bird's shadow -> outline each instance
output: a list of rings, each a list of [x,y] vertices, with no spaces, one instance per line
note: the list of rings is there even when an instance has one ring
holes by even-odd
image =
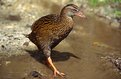
[[[51,57],[54,62],[62,61],[66,61],[67,60],[71,57],[73,57],[77,59],[81,59],[79,57],[69,52],[61,52],[54,50],[52,50]],[[43,63],[47,60],[45,56],[42,52],[41,52],[37,50],[26,50],[30,55],[32,57],[38,61],[39,62],[43,64],[47,64],[45,63]]]

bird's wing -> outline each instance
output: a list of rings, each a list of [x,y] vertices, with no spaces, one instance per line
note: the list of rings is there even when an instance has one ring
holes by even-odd
[[[33,30],[35,30],[39,28],[39,29],[43,27],[44,27],[49,24],[50,26],[52,23],[56,23],[54,22],[58,20],[58,15],[54,14],[49,14],[51,15],[44,16],[40,18],[36,21],[34,22],[31,28]]]

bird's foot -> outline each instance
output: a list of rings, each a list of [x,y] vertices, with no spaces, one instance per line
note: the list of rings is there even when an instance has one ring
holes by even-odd
[[[56,77],[58,75],[62,77],[65,77],[65,74],[58,71],[59,70],[54,70],[54,77]]]

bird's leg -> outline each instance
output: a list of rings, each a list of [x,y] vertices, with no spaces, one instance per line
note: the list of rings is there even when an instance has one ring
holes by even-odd
[[[54,72],[53,75],[54,73],[54,77],[58,75],[64,77],[65,75],[65,74],[58,71],[56,67],[55,67],[53,63],[50,55],[51,51],[50,48],[47,48],[43,50],[43,51],[47,58],[47,60],[49,64],[52,68]]]
[[[57,76],[57,74],[60,76],[64,77],[66,75],[63,73],[59,72],[55,66],[54,65],[52,61],[51,57],[48,57],[47,59],[49,64],[50,64],[54,71],[54,76]]]

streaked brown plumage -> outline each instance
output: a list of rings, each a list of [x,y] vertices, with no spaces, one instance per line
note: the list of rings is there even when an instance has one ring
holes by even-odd
[[[73,24],[73,20],[68,19],[70,18],[65,17],[61,18],[57,15],[55,15],[51,14],[53,15],[48,15],[43,17],[38,20],[33,24],[32,29],[33,31],[32,32],[29,36],[30,40],[34,43],[36,44],[39,49],[43,49],[43,47],[46,43],[47,44],[51,47],[49,48],[54,48],[56,46],[55,43],[59,43],[61,40],[65,38],[72,29],[73,27],[72,28]]]
[[[52,67],[54,71],[54,72],[55,77],[57,73],[59,75],[62,76],[65,74],[59,72],[53,64],[50,56],[51,52],[52,49],[57,45],[65,38],[66,38],[71,31],[73,27],[74,22],[73,21],[73,16],[78,15],[76,16],[85,17],[80,11],[78,6],[77,8],[77,6],[73,4],[69,4],[67,5],[62,9],[60,14],[59,15],[55,14],[52,14],[44,16],[39,19],[33,23],[32,27],[32,31],[28,36],[29,39],[37,46],[39,50],[43,52],[47,58],[47,59],[49,63]]]

